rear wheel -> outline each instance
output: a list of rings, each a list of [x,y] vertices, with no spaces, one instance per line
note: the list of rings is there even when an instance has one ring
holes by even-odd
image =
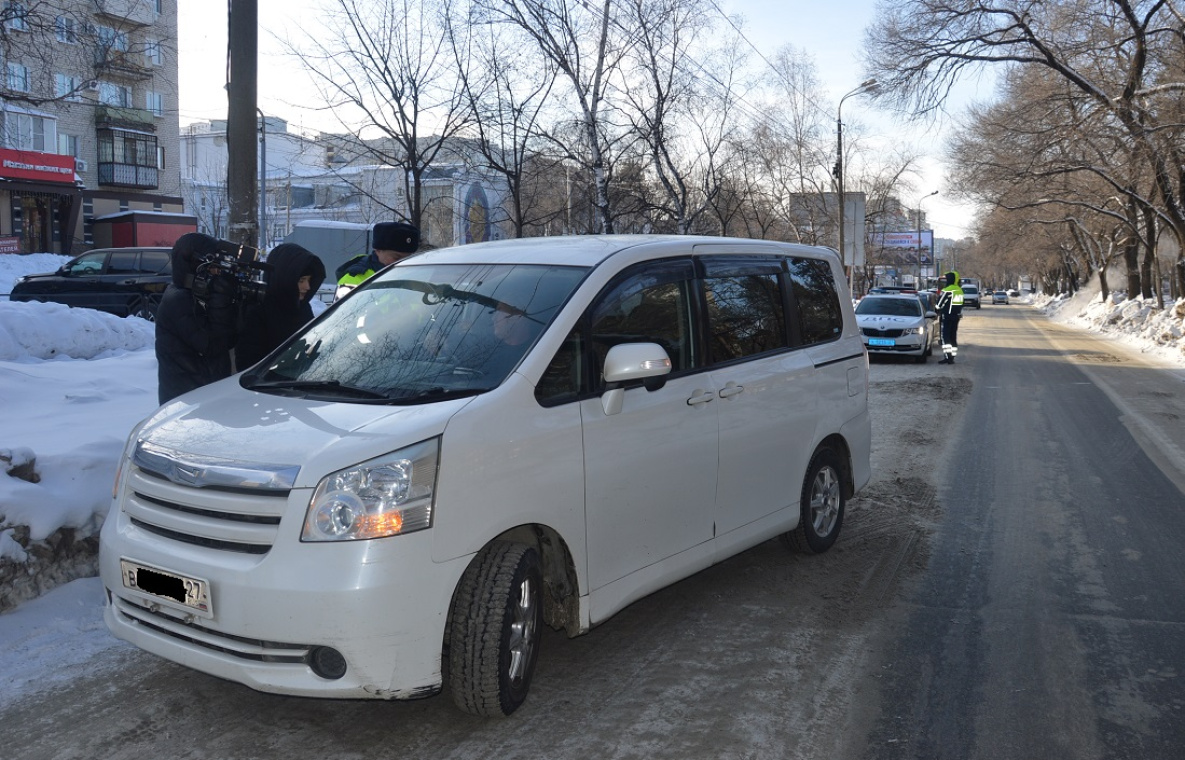
[[[838,455],[830,449],[818,450],[812,459],[802,489],[800,503],[801,513],[798,528],[783,535],[788,545],[795,550],[811,553],[821,553],[828,550],[837,540],[843,521],[845,504],[842,469]]]
[[[538,656],[542,617],[542,572],[538,554],[533,547],[518,543],[496,542],[485,549],[466,571],[457,590],[449,625],[449,681],[454,702],[465,712],[486,717],[510,716],[525,700]]]
[[[136,316],[151,322],[155,320],[155,315],[160,302],[160,296],[154,295],[145,295],[136,300],[129,309],[129,316]]]

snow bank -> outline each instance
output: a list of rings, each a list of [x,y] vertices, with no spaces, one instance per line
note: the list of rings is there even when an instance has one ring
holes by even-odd
[[[124,318],[90,309],[76,309],[61,304],[0,301],[0,360],[11,361],[43,360],[60,358],[79,359],[93,359],[111,355],[115,352],[136,351],[154,346],[154,324],[136,317]]]
[[[1035,300],[1035,304],[1056,321],[1116,338],[1144,353],[1152,354],[1176,366],[1185,365],[1185,299],[1166,301],[1165,308],[1159,308],[1155,299],[1127,298],[1126,294],[1113,292],[1105,300],[1098,291],[1080,290],[1077,294],[1053,298],[1043,297]]]

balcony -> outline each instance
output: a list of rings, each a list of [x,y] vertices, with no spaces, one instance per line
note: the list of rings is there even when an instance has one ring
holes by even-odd
[[[154,166],[146,166],[100,161],[97,166],[98,170],[98,185],[103,185],[145,189],[154,189],[159,186],[158,175],[158,169]]]
[[[140,109],[105,105],[98,105],[95,110],[96,115],[95,122],[98,127],[130,129],[148,132],[155,132],[155,122],[152,112],[144,109]]]
[[[149,112],[136,109],[119,109],[106,107],[108,119],[97,126],[96,135],[98,144],[97,171],[99,185],[146,189],[156,189],[159,185],[158,156],[158,144],[156,135],[135,127],[142,126],[133,117],[137,114],[148,114]]]
[[[137,81],[147,80],[153,76],[153,71],[142,63],[145,55],[125,52],[108,51],[104,54],[99,55],[95,63],[96,73],[103,77],[118,78]]]
[[[154,4],[143,0],[91,0],[91,5],[96,15],[123,25],[148,26],[156,23],[157,17]]]

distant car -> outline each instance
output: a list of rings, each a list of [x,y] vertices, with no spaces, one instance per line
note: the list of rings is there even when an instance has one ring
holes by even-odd
[[[70,306],[96,309],[123,317],[136,316],[153,321],[162,294],[172,279],[170,249],[164,247],[95,249],[72,259],[55,272],[25,275],[16,281],[9,300],[21,302],[55,302]]]
[[[991,301],[993,305],[998,304],[1009,305],[1009,296],[1007,292],[1003,290],[993,292]]]
[[[937,320],[936,312],[924,309],[923,303],[916,294],[870,294],[861,300],[855,311],[857,323],[867,350],[871,354],[880,353],[915,356],[918,363],[924,363],[933,351]]]
[[[968,308],[973,307],[977,309],[981,308],[981,299],[978,287],[974,285],[963,285],[962,288],[964,296],[964,308]]]
[[[1014,289],[1012,290],[1007,291],[1007,295],[1011,297],[1019,297],[1021,293],[1017,290]]]

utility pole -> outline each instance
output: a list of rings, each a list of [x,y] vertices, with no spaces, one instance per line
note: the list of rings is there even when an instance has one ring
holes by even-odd
[[[228,162],[227,185],[229,204],[229,239],[234,243],[251,246],[257,245],[259,239],[258,198],[256,185],[258,160],[256,127],[257,93],[258,0],[230,0],[228,36],[229,80],[227,84],[228,96],[228,124],[227,128]]]

